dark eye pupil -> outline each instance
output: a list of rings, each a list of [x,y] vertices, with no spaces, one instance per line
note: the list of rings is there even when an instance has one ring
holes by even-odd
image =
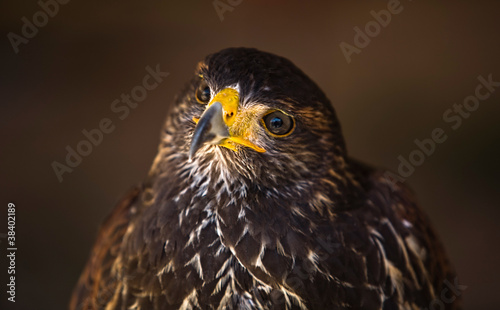
[[[210,88],[205,81],[202,81],[198,87],[196,91],[196,99],[197,99],[199,103],[205,104],[209,102],[210,100],[211,93],[210,92]]]
[[[200,96],[203,101],[209,100],[210,98],[210,89],[209,87],[205,87],[202,91]]]
[[[270,124],[272,128],[276,129],[280,128],[283,124],[283,120],[282,119],[278,117],[273,117],[270,123]]]

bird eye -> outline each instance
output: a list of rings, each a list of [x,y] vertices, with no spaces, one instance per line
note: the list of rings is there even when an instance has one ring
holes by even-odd
[[[202,80],[196,91],[196,98],[199,103],[205,104],[209,102],[210,100],[211,95],[210,88],[207,83],[203,80]]]
[[[274,136],[283,136],[287,135],[291,133],[295,126],[294,119],[290,116],[280,111],[274,111],[266,115],[262,119],[266,129]]]

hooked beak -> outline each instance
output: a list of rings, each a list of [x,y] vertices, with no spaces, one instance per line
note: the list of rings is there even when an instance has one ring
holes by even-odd
[[[189,154],[190,160],[194,155],[205,143],[216,144],[229,137],[229,132],[228,128],[224,122],[222,116],[222,104],[219,102],[215,102],[204,112],[199,120],[195,129],[191,143]]]
[[[206,143],[225,147],[237,152],[237,145],[245,146],[253,149],[259,152],[265,152],[264,149],[254,144],[245,138],[246,134],[244,129],[248,129],[248,124],[241,125],[238,119],[239,95],[237,91],[230,88],[226,88],[221,91],[212,99],[207,108],[201,116],[199,120],[194,119],[197,124],[195,128],[189,151],[189,158],[192,159],[198,150]]]

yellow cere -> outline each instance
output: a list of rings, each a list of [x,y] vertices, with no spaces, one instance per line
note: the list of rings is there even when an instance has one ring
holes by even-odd
[[[226,125],[228,126],[230,137],[218,144],[234,151],[238,150],[237,149],[236,145],[240,145],[251,148],[258,152],[265,152],[265,150],[249,141],[248,138],[253,133],[250,127],[257,111],[240,111],[238,114],[239,102],[239,94],[235,89],[227,88],[220,91],[210,102],[208,106],[216,102],[220,102],[223,109],[223,118]]]
[[[208,105],[209,106],[215,102],[219,102],[222,104],[224,116],[224,121],[229,128],[230,128],[236,118],[236,114],[238,110],[239,100],[239,96],[238,92],[234,89],[230,88],[227,88],[222,90],[212,99]]]

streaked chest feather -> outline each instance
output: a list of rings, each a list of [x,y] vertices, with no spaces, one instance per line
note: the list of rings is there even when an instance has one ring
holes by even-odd
[[[248,187],[223,171],[213,167],[203,167],[209,174],[200,173],[192,177],[187,186],[165,206],[156,210],[151,221],[142,222],[143,230],[133,230],[149,236],[149,241],[137,264],[155,272],[159,288],[152,285],[150,295],[174,295],[169,302],[183,309],[198,309],[211,304],[210,308],[267,309],[274,307],[286,309],[307,309],[311,298],[324,298],[317,305],[329,305],[333,308],[351,306],[348,296],[364,295],[371,296],[374,305],[383,305],[389,298],[404,308],[402,303],[408,284],[413,288],[430,290],[429,294],[434,295],[423,263],[426,258],[425,250],[412,235],[400,236],[389,219],[382,217],[374,203],[367,203],[364,210],[345,215],[340,215],[332,222],[311,224],[315,221],[308,212],[296,210],[287,214],[266,215],[260,208],[266,203],[263,199],[273,200],[278,195],[276,191],[263,192],[257,197],[248,195]],[[155,217],[165,220],[162,227],[151,225]],[[322,285],[321,289],[317,292],[312,289],[312,285]],[[293,205],[295,202],[284,199],[283,203]],[[170,281],[176,281],[176,288],[169,286]],[[191,171],[187,168],[184,173],[188,176]],[[402,221],[403,226],[412,225]]]

